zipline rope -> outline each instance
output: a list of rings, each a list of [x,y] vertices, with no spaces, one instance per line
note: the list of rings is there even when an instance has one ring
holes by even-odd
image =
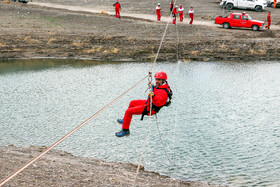
[[[152,67],[149,73],[149,75],[147,75],[138,82],[131,87],[101,109],[93,115],[78,126],[74,129],[68,133],[45,150],[36,156],[20,168],[0,182],[0,186],[2,186],[5,184],[20,173],[25,169],[51,150],[82,127],[95,117],[101,113],[127,93],[143,81],[149,76],[150,76],[153,71],[161,48],[170,22],[170,19],[172,15],[172,13],[171,13],[164,32],[157,52],[156,56],[152,65]],[[147,142],[148,138],[149,131],[151,118],[151,114],[149,117],[148,123],[148,127],[146,131],[146,135],[139,162],[133,186],[135,187],[137,180],[137,178],[142,160]],[[150,115],[151,113],[152,107],[150,107]],[[174,5],[175,6],[177,0],[175,0]],[[150,103],[152,104],[152,98]]]
[[[140,165],[141,165],[144,154],[145,148],[147,143],[148,137],[150,126],[151,117],[152,103],[152,99],[150,99],[150,114],[148,122],[148,126],[146,131],[145,140],[143,145],[141,154],[138,165],[133,186],[134,187],[136,186],[138,174],[139,173]],[[152,67],[149,73],[150,73],[150,76],[153,71],[158,57],[158,56],[164,40],[170,21],[171,15],[172,17],[172,11],[169,17],[168,22],[167,22],[165,30],[162,36],[162,38],[158,49],[157,52],[156,56],[152,65]],[[177,0],[175,0],[174,5],[174,9],[175,7],[175,5]],[[177,28],[177,25],[176,26]],[[177,58],[178,60],[178,57]]]
[[[60,139],[45,150],[41,153],[36,156],[31,160],[24,165],[9,176],[4,179],[0,182],[0,186],[2,186],[21,172],[36,161],[37,160],[39,159],[48,152],[63,141],[86,124],[87,123],[102,112],[118,100],[127,93],[134,88],[148,77],[150,75],[147,75],[139,81],[112,101],[102,108],[97,112],[74,129],[68,133]]]

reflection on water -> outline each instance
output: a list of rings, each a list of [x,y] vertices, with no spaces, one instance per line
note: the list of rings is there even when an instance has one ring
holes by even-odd
[[[54,68],[61,68],[69,66],[76,68],[89,67],[89,66],[98,65],[99,65],[105,62],[102,62],[85,60],[73,60],[69,59],[65,60],[51,59],[43,59],[39,60],[40,62],[38,63],[38,60],[34,59],[33,60],[27,59],[23,60],[18,60],[0,61],[0,74],[11,73],[13,73],[25,71],[39,71]],[[108,64],[116,64],[113,62],[106,62]]]
[[[152,122],[149,141],[146,150],[143,163],[146,169],[189,180],[207,181],[218,184],[229,184],[235,186],[279,186],[280,170],[280,88],[279,84],[280,74],[280,63],[274,62],[250,63],[231,63],[207,62],[186,63],[158,63],[155,71],[162,70],[168,72],[168,80],[174,93],[173,101],[170,107],[162,109],[158,116],[158,120],[162,138],[168,154],[172,159],[173,164],[169,163],[165,156],[156,127],[155,117]],[[74,128],[146,75],[150,67],[149,63],[102,63],[87,61],[42,60],[15,61],[0,62],[0,145],[14,144],[18,146],[41,145],[50,145]],[[138,86],[93,120],[58,146],[57,149],[66,150],[76,155],[99,158],[106,160],[137,163],[141,152],[148,118],[140,121],[140,115],[133,118],[131,126],[131,136],[123,138],[115,138],[114,133],[122,128],[116,123],[116,119],[122,117],[131,99],[145,99],[146,95],[147,81]]]

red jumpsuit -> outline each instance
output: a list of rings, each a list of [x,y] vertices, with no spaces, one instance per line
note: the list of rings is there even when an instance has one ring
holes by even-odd
[[[178,14],[177,10],[176,9],[175,7],[172,12],[173,16],[173,24],[176,24],[176,14]]]
[[[190,23],[188,24],[192,24],[193,23],[194,13],[194,12],[191,8],[189,11]]]
[[[174,11],[173,10],[174,4],[173,0],[171,3],[170,1],[170,12]]]
[[[133,115],[141,115],[143,112],[146,106],[147,106],[147,111],[150,111],[150,106],[149,101],[150,99],[146,100],[133,100],[131,101],[129,106],[125,113],[125,116],[124,116],[122,128],[125,129],[129,129],[130,123]],[[152,98],[152,103],[156,106],[161,106],[165,105],[168,98],[168,95],[166,91],[161,88],[165,88],[169,91],[168,85],[167,81],[166,84],[155,87],[153,91],[154,95]],[[154,115],[156,112],[152,110],[151,115]],[[150,115],[150,112],[147,114]]]
[[[266,27],[268,29],[270,29],[271,21],[271,16],[269,12],[267,16],[267,21],[268,23]]]
[[[160,21],[161,17],[161,9],[159,5],[156,7],[157,20]]]
[[[180,22],[184,21],[183,20],[183,16],[184,8],[182,7],[181,6],[178,10],[178,11],[180,18]]]
[[[115,7],[116,17],[116,18],[120,18],[120,10],[121,6],[119,2],[116,2],[113,6]]]

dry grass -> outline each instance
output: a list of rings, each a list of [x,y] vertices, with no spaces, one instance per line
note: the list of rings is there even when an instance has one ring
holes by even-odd
[[[119,51],[119,49],[117,48],[113,48],[112,52],[115,54],[117,54]]]
[[[263,55],[267,53],[267,50],[263,49],[253,50],[255,49],[250,49],[249,52],[251,55]]]
[[[199,56],[197,55],[201,52],[197,51],[191,51],[190,54],[194,56]]]
[[[241,50],[238,48],[230,50],[234,53],[237,53]]]
[[[83,45],[83,43],[81,42],[73,42],[72,45],[76,47],[82,47]]]
[[[27,43],[35,44],[39,43],[39,41],[31,38],[32,37],[28,36],[24,38],[24,41],[29,42]]]
[[[6,45],[2,43],[0,43],[0,47],[5,47]]]
[[[90,49],[87,49],[83,50],[83,52],[88,53],[94,53],[99,52],[103,50],[102,47],[94,47]]]
[[[55,38],[52,38],[48,40],[47,44],[49,44],[56,40]]]
[[[105,11],[101,11],[101,14],[108,15],[110,15]]]

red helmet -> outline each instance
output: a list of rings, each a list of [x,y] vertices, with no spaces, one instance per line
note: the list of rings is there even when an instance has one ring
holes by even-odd
[[[167,74],[165,72],[161,71],[160,71],[156,73],[154,77],[157,79],[163,79],[167,80]]]

